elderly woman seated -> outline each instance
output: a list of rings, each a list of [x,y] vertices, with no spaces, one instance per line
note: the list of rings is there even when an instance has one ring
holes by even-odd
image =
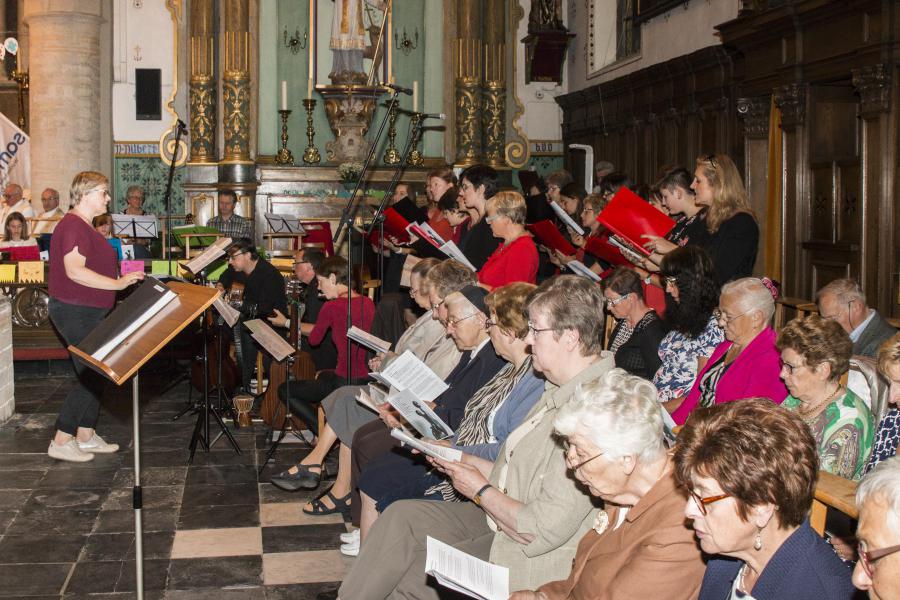
[[[872,449],[874,428],[872,415],[865,403],[841,383],[841,378],[849,369],[852,345],[849,335],[834,321],[815,315],[791,320],[778,334],[777,344],[782,360],[781,375],[790,393],[784,403],[785,407],[797,413],[809,427],[816,441],[822,470],[847,479],[859,480]]]
[[[613,368],[612,357],[602,353],[599,345],[603,300],[598,286],[588,280],[573,276],[561,276],[542,283],[527,306],[529,335],[524,340],[532,346],[533,367],[548,379],[543,395],[521,425],[510,433],[494,463],[465,455],[459,463],[440,462],[439,467],[449,475],[457,492],[475,502],[435,502],[408,499],[394,504],[378,519],[339,592],[343,600],[395,598],[437,599],[438,591],[430,585],[424,571],[428,535],[510,570],[510,589],[533,589],[568,574],[578,541],[592,527],[596,515],[590,499],[567,473],[562,448],[552,436],[553,422],[560,408],[570,401],[578,385],[597,378]]]
[[[686,494],[677,488],[673,475],[672,462],[663,441],[663,422],[654,387],[649,381],[630,375],[620,369],[615,369],[598,380],[585,383],[576,392],[574,400],[560,409],[554,423],[555,431],[564,438],[565,456],[568,468],[590,493],[603,501],[606,508],[598,512],[593,527],[580,541],[569,578],[548,583],[535,590],[513,593],[511,600],[557,600],[580,598],[664,598],[671,600],[696,598],[706,568],[691,530],[686,526],[683,515]]]
[[[900,458],[894,457],[885,460],[861,481],[856,494],[856,505],[859,511],[859,523],[857,531],[859,558],[853,574],[853,583],[858,589],[868,591],[871,599],[900,599]]]
[[[693,387],[671,416],[677,424],[683,424],[692,410],[699,405],[703,407],[747,397],[764,397],[780,404],[788,394],[780,375],[780,357],[775,345],[776,334],[769,324],[775,311],[773,284],[768,279],[744,278],[726,284],[722,287],[718,307],[714,312],[720,326],[724,329],[725,341],[718,345],[709,360],[699,373]]]
[[[710,556],[698,600],[718,600],[751,597],[756,600],[848,600],[855,597],[849,570],[829,546],[809,525],[807,518],[813,498],[818,471],[816,444],[808,428],[796,414],[760,397],[732,402],[694,411],[681,432],[675,451],[675,472],[677,480],[691,491],[685,507],[685,516],[691,520],[702,550]]]
[[[634,375],[648,379],[652,378],[661,364],[658,352],[660,343],[665,335],[664,327],[656,312],[645,304],[641,280],[637,273],[624,267],[619,267],[601,283],[607,309],[616,320],[616,325],[611,336],[608,350],[614,353],[616,365]]]
[[[872,453],[866,468],[867,473],[873,469],[879,462],[895,456],[900,445],[900,332],[887,340],[880,348],[877,358],[878,371],[890,384],[889,402],[892,405],[883,416],[876,431]]]

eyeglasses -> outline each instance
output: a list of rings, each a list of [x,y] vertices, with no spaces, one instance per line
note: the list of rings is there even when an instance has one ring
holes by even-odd
[[[498,323],[491,319],[489,318],[485,320],[485,328],[488,329],[491,327],[498,325]]]
[[[627,293],[622,295],[618,298],[614,299],[608,298],[605,299],[609,307],[615,307],[627,298],[631,293]]]
[[[668,286],[677,287],[677,278],[673,276],[665,276],[664,279],[665,285]]]
[[[92,190],[88,193],[98,192],[102,195],[105,196],[109,196],[109,190],[104,188],[96,188]]]
[[[740,314],[733,317],[726,317],[723,311],[718,308],[712,310],[712,314],[716,321],[723,321],[726,325],[747,314],[753,311],[746,311]]]
[[[490,216],[485,217],[485,222],[489,224],[493,223],[495,221],[500,218],[501,218],[502,215],[495,214]]]
[[[842,312],[837,312],[828,316],[824,312],[820,312],[820,316],[825,319],[832,320],[838,320]],[[851,300],[846,303],[846,311],[850,314],[851,306],[854,300]]]
[[[466,316],[457,318],[447,318],[447,326],[451,326],[456,327],[461,322],[475,316],[480,313],[475,312]]]
[[[857,547],[859,558],[865,572],[871,578],[874,573],[874,563],[878,560],[884,557],[895,553],[900,552],[900,545],[891,546],[886,548],[868,551],[865,542],[860,541]]]
[[[247,253],[248,252],[236,252],[236,253],[229,255],[228,259],[226,259],[230,262],[234,260],[237,257]]]
[[[312,264],[308,261],[302,260],[298,261],[295,261],[293,262],[293,266],[297,266],[305,264]]]
[[[567,440],[563,440],[564,453],[564,457],[570,470],[574,472],[583,467],[605,453],[601,452],[590,458],[576,464],[572,464],[570,458],[570,450],[575,447]]]
[[[534,323],[529,321],[527,325],[530,334],[535,336],[539,333],[547,331],[554,331],[556,328],[539,328],[535,327]]]
[[[806,365],[794,365],[785,361],[781,358],[780,363],[782,368],[787,370],[788,374],[793,375],[796,370],[801,368]]]
[[[709,162],[713,169],[718,169],[718,165],[715,154],[711,154],[704,157],[705,162]]]
[[[440,301],[436,303],[432,302],[431,306],[433,311],[437,310],[439,308],[444,304],[445,300],[440,300]]]
[[[724,499],[731,497],[731,494],[724,494],[705,497],[700,496],[691,490],[689,494],[691,498],[695,503],[703,516],[707,516],[708,512],[707,506]]]
[[[582,211],[581,214],[592,213],[594,212],[594,209],[591,207],[585,206]]]

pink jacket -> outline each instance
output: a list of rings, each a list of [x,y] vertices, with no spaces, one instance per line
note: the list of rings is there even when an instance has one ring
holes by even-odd
[[[767,397],[780,405],[789,393],[780,377],[780,355],[775,345],[776,332],[768,326],[754,338],[741,352],[728,368],[719,380],[715,392],[715,403],[721,403],[751,397]],[[726,340],[718,345],[705,366],[699,371],[693,386],[682,404],[671,416],[677,425],[684,424],[691,411],[696,407],[700,396],[699,386],[702,377],[710,366],[732,346],[732,342]]]

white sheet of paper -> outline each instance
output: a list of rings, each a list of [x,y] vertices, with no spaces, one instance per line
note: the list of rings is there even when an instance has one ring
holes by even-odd
[[[565,264],[574,274],[591,279],[597,282],[601,281],[600,276],[581,262],[576,260],[573,260]]]
[[[391,347],[391,343],[381,339],[353,325],[347,332],[348,337],[355,342],[368,348],[377,353],[385,353],[389,351]]]
[[[226,237],[218,238],[218,239],[205,249],[202,253],[183,265],[187,269],[192,273],[196,275],[203,269],[225,253],[226,249],[232,244],[232,238]]]
[[[423,362],[414,355],[411,351],[407,350],[393,360],[382,370],[376,374],[370,374],[378,381],[389,387],[393,386],[400,390],[408,389],[419,399],[423,401],[432,401],[449,388],[447,384],[440,378]]]
[[[251,335],[263,348],[267,352],[279,363],[295,352],[294,348],[271,328],[267,323],[260,319],[256,319],[244,322],[244,325],[251,331]]]
[[[452,240],[447,242],[439,248],[445,255],[460,262],[471,270],[477,272],[477,270],[471,262],[467,258]]]
[[[419,227],[425,231],[437,242],[439,246],[447,242],[426,222],[421,222],[423,223],[419,223]]]
[[[426,573],[435,577],[441,585],[480,600],[507,600],[509,596],[509,572],[508,568],[495,565],[470,555],[440,541],[428,536],[426,542],[427,555],[425,569]]]
[[[551,201],[550,205],[553,210],[561,221],[563,221],[565,225],[574,231],[579,235],[584,235],[584,230],[555,202]]]
[[[395,428],[390,431],[391,436],[409,446],[429,456],[452,462],[459,462],[462,458],[462,452],[459,450],[429,443],[409,435],[401,430]]]
[[[409,388],[392,393],[387,396],[387,402],[397,410],[410,425],[424,437],[436,439],[444,439],[453,435],[453,430],[423,401],[418,399]]]
[[[222,294],[213,301],[213,306],[222,317],[229,327],[233,327],[240,317],[240,313],[230,305],[224,301]]]

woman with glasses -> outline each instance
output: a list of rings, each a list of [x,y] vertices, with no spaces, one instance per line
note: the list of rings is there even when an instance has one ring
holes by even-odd
[[[603,273],[608,267],[607,263],[602,263],[586,249],[588,241],[593,238],[608,237],[608,233],[597,220],[598,215],[607,202],[599,194],[592,194],[585,197],[580,214],[579,220],[586,233],[585,237],[575,233],[571,235],[571,242],[577,249],[574,256],[566,256],[558,251],[553,251],[550,256],[551,262],[559,267],[563,267],[573,260],[578,260],[597,274]]]
[[[900,445],[900,332],[887,340],[878,351],[877,364],[878,371],[889,383],[889,406],[881,419],[876,432],[872,453],[865,471],[869,472],[880,462],[895,456]]]
[[[607,350],[614,353],[616,366],[625,370],[629,373],[650,380],[661,366],[658,350],[665,333],[662,322],[655,311],[645,304],[641,279],[634,271],[620,266],[608,277],[601,282],[607,310],[617,320]]]
[[[652,380],[658,391],[660,402],[667,402],[686,394],[694,384],[697,372],[724,339],[724,335],[713,312],[718,302],[719,290],[711,257],[702,249],[695,246],[684,246],[664,256],[661,266],[661,275],[665,285],[665,312],[664,323],[670,330],[663,339],[659,347],[659,356],[662,363]]]
[[[597,380],[585,383],[576,391],[574,399],[560,409],[554,421],[555,432],[563,438],[565,462],[570,472],[605,507],[597,511],[593,526],[581,539],[568,578],[546,583],[534,591],[520,591],[512,594],[509,600],[558,600],[582,598],[663,598],[674,600],[695,598],[706,567],[683,516],[685,492],[679,489],[673,476],[673,463],[663,440],[663,422],[653,386],[649,381],[615,368]]]
[[[538,269],[538,252],[531,235],[525,230],[525,214],[526,210],[524,198],[517,192],[505,191],[496,193],[487,203],[485,220],[488,224],[493,236],[500,239],[501,243],[478,272],[479,284],[489,291],[500,286],[515,282],[535,283]]]
[[[499,245],[499,241],[493,234],[490,226],[485,218],[487,201],[497,193],[498,175],[494,169],[486,165],[477,164],[468,168],[461,173],[459,190],[461,203],[469,213],[470,219],[468,228],[461,234],[459,248],[476,270],[480,270]]]
[[[842,376],[848,371],[852,350],[852,343],[849,336],[837,322],[813,315],[789,321],[779,333],[776,344],[781,356],[781,375],[790,394],[782,405],[796,413],[808,426],[816,442],[822,470],[847,479],[859,480],[872,449],[874,429],[873,418],[866,403],[841,383]]]
[[[716,154],[698,158],[691,188],[694,192],[696,204],[706,208],[705,222],[711,236],[705,247],[713,258],[719,283],[723,284],[734,279],[751,276],[756,259],[759,237],[759,227],[750,205],[748,194],[735,164],[726,154]]]
[[[764,397],[780,404],[788,394],[780,375],[781,366],[779,353],[775,346],[776,332],[769,326],[775,311],[774,299],[778,292],[769,279],[743,278],[724,285],[714,315],[724,332],[725,340],[718,345],[710,358],[699,372],[693,386],[685,397],[673,399],[667,406],[676,424],[683,424],[695,407],[708,407],[714,404],[750,397]]]
[[[49,311],[50,319],[67,344],[77,345],[99,324],[114,305],[117,292],[145,278],[143,272],[133,272],[117,278],[117,252],[92,226],[93,217],[106,213],[109,200],[109,181],[104,175],[90,170],[75,175],[70,191],[72,208],[58,223],[51,241],[49,277]],[[48,455],[58,460],[73,462],[86,462],[92,460],[95,453],[111,453],[118,450],[118,444],[108,444],[94,431],[99,418],[100,400],[107,380],[72,356],[77,381],[64,400],[56,424],[56,433],[48,448]]]
[[[698,600],[749,598],[757,600],[849,600],[855,596],[849,570],[829,546],[809,525],[808,516],[813,498],[819,466],[815,442],[808,428],[798,416],[766,399],[750,398],[695,411],[680,433],[675,450],[675,477],[691,493],[684,507],[684,515],[691,521],[702,550],[710,556]]]
[[[875,599],[900,599],[900,458],[894,457],[883,461],[861,481],[856,493],[856,503],[859,513],[857,533],[859,558],[853,573],[853,583],[859,590],[869,591],[869,597]]]

